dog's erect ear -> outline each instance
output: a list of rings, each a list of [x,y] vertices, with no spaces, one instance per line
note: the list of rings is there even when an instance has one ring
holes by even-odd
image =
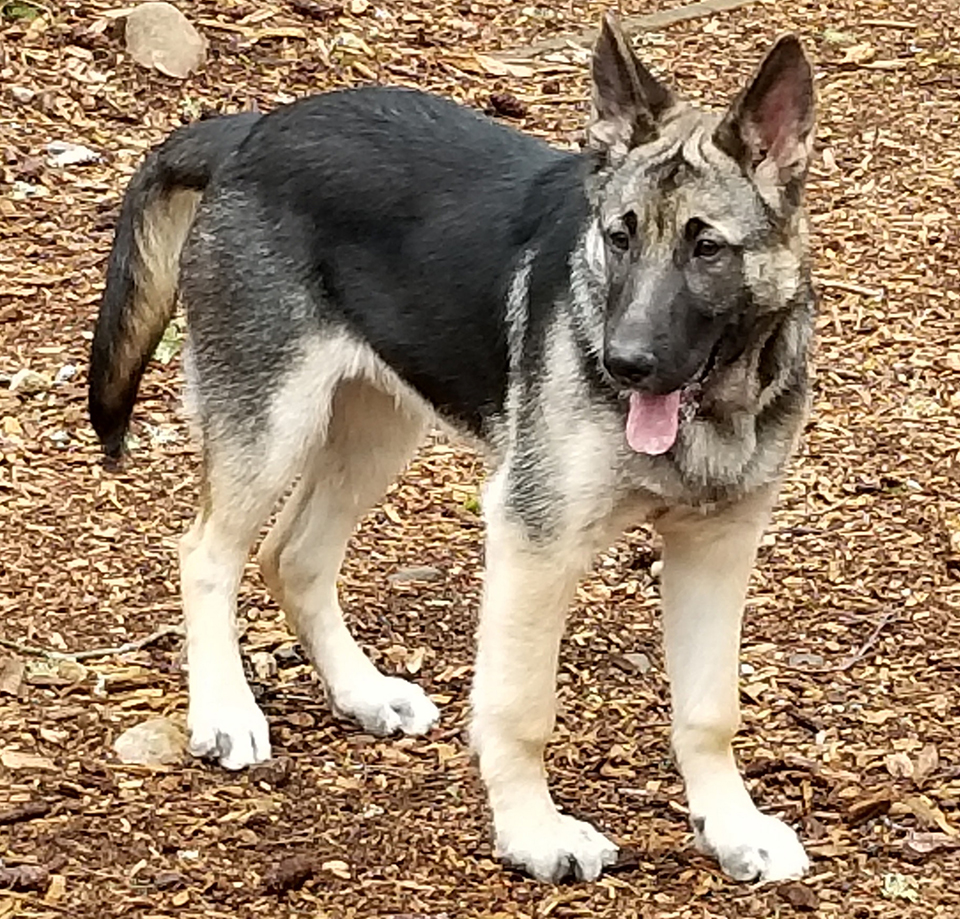
[[[674,102],[670,91],[651,74],[637,58],[612,13],[607,12],[604,17],[592,60],[592,112],[588,132],[588,144],[613,160],[621,159],[632,147],[656,137],[659,116]]]
[[[778,200],[785,191],[789,200],[799,191],[805,176],[812,144],[815,113],[812,69],[797,38],[791,35],[781,38],[763,61],[754,80],[736,99],[714,135],[714,143],[738,162],[747,173],[755,176],[762,192],[774,193]]]

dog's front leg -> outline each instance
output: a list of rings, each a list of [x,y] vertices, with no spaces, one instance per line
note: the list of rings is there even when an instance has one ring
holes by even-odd
[[[579,576],[589,562],[592,548],[582,545],[582,538],[571,534],[534,536],[506,507],[503,498],[503,475],[495,477],[484,495],[487,526],[485,582],[479,629],[479,643],[473,694],[472,739],[492,809],[499,857],[545,881],[558,881],[568,875],[593,881],[616,857],[617,847],[587,823],[559,812],[548,791],[543,754],[555,721],[555,685],[559,647],[569,603]]]
[[[664,539],[662,594],[666,657],[673,703],[673,749],[686,786],[692,823],[699,849],[718,858],[723,870],[734,879],[771,881],[803,875],[809,861],[794,831],[774,817],[763,815],[755,807],[738,772],[731,745],[740,723],[738,677],[741,622],[747,586],[773,496],[772,492],[748,499],[718,515],[672,512],[656,524]]]

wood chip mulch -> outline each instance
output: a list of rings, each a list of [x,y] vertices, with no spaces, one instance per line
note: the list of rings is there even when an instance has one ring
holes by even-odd
[[[142,154],[174,127],[207,112],[269,107],[303,93],[375,80],[433,88],[563,144],[576,142],[585,105],[585,56],[575,44],[520,64],[500,53],[595,26],[601,7],[593,0],[510,2],[189,0],[178,5],[211,41],[206,68],[182,83],[129,62],[109,3],[0,1],[0,638],[0,919],[7,917],[540,917],[820,917],[923,919],[960,916],[960,222],[960,21],[954,0],[756,3],[640,35],[644,57],[691,95],[717,103],[742,83],[777,34],[797,30],[816,61],[820,103],[819,153],[811,179],[813,246],[821,296],[815,412],[762,553],[745,624],[740,758],[760,806],[800,824],[814,862],[805,881],[759,888],[729,882],[690,846],[680,783],[668,755],[668,700],[657,626],[656,547],[646,530],[630,534],[602,557],[579,591],[560,670],[561,718],[548,756],[553,787],[562,806],[597,823],[625,847],[625,863],[598,883],[548,887],[507,871],[492,858],[487,811],[464,736],[480,566],[479,461],[467,450],[436,437],[361,529],[342,577],[345,606],[356,634],[386,671],[413,674],[444,708],[442,725],[428,738],[379,741],[332,719],[313,676],[251,564],[240,599],[253,680],[272,725],[277,760],[237,775],[195,761],[154,769],[119,764],[111,746],[121,731],[148,718],[186,713],[177,624],[176,541],[193,512],[198,458],[181,419],[179,358],[151,366],[136,413],[135,448],[121,472],[105,472],[85,416],[85,359],[119,197]],[[101,163],[50,166],[46,144],[76,142],[103,154]],[[636,17],[681,4],[630,0],[621,9]],[[24,368],[41,375],[35,393],[8,385]],[[70,657],[155,636],[136,650]]]

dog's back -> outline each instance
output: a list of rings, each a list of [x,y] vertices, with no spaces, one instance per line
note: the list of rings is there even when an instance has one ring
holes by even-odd
[[[580,180],[581,160],[493,122],[452,102],[406,89],[368,88],[307,98],[261,120],[242,149],[220,173],[197,216],[197,232],[184,255],[183,294],[196,347],[220,352],[226,340],[261,361],[244,369],[269,383],[278,374],[266,351],[285,363],[289,340],[316,332],[319,325],[339,325],[370,345],[412,388],[450,417],[481,434],[484,419],[504,402],[507,360],[503,316],[506,289],[520,255],[535,239],[540,250],[557,249],[557,289],[566,281],[566,259],[585,212]],[[226,299],[232,304],[228,318],[218,304]],[[558,207],[581,212],[557,214]],[[205,267],[216,265],[216,277]]]

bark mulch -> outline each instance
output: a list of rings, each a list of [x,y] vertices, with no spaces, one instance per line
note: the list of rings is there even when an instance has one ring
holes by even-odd
[[[810,182],[814,256],[821,295],[815,412],[764,547],[745,626],[740,757],[760,805],[801,825],[814,865],[805,882],[758,888],[730,882],[691,848],[680,783],[668,755],[668,700],[656,620],[655,545],[646,531],[631,533],[602,557],[579,591],[561,664],[561,718],[549,753],[551,780],[562,806],[594,821],[630,850],[624,866],[597,883],[548,887],[504,870],[492,859],[487,812],[463,736],[479,582],[478,459],[438,436],[363,526],[350,552],[342,587],[353,629],[385,670],[414,675],[444,708],[442,724],[427,738],[380,741],[331,718],[318,685],[251,564],[240,598],[247,656],[278,675],[253,679],[272,724],[276,761],[237,775],[194,761],[157,769],[120,765],[111,746],[121,731],[151,716],[184,717],[175,561],[177,539],[193,512],[198,458],[181,419],[175,335],[147,375],[136,414],[134,450],[121,472],[104,471],[83,409],[86,353],[120,193],[143,153],[174,127],[205,112],[269,107],[303,93],[378,79],[441,91],[561,143],[575,143],[585,107],[585,52],[569,40],[525,60],[502,53],[594,27],[601,6],[593,0],[475,2],[280,0],[270,3],[199,0],[179,4],[211,40],[207,67],[182,83],[129,62],[109,4],[0,0],[0,636],[0,917],[573,917],[951,917],[960,915],[960,502],[958,498],[960,339],[960,190],[960,21],[954,1],[757,3],[668,25],[638,37],[647,60],[691,95],[718,103],[741,83],[778,32],[797,30],[816,60],[820,102],[819,153]],[[57,168],[46,161],[50,141],[81,143],[104,154],[100,163]],[[623,13],[640,17],[682,4],[629,0]],[[6,385],[24,368],[42,375],[32,393]],[[139,649],[72,659],[66,652],[95,651],[149,638]]]

